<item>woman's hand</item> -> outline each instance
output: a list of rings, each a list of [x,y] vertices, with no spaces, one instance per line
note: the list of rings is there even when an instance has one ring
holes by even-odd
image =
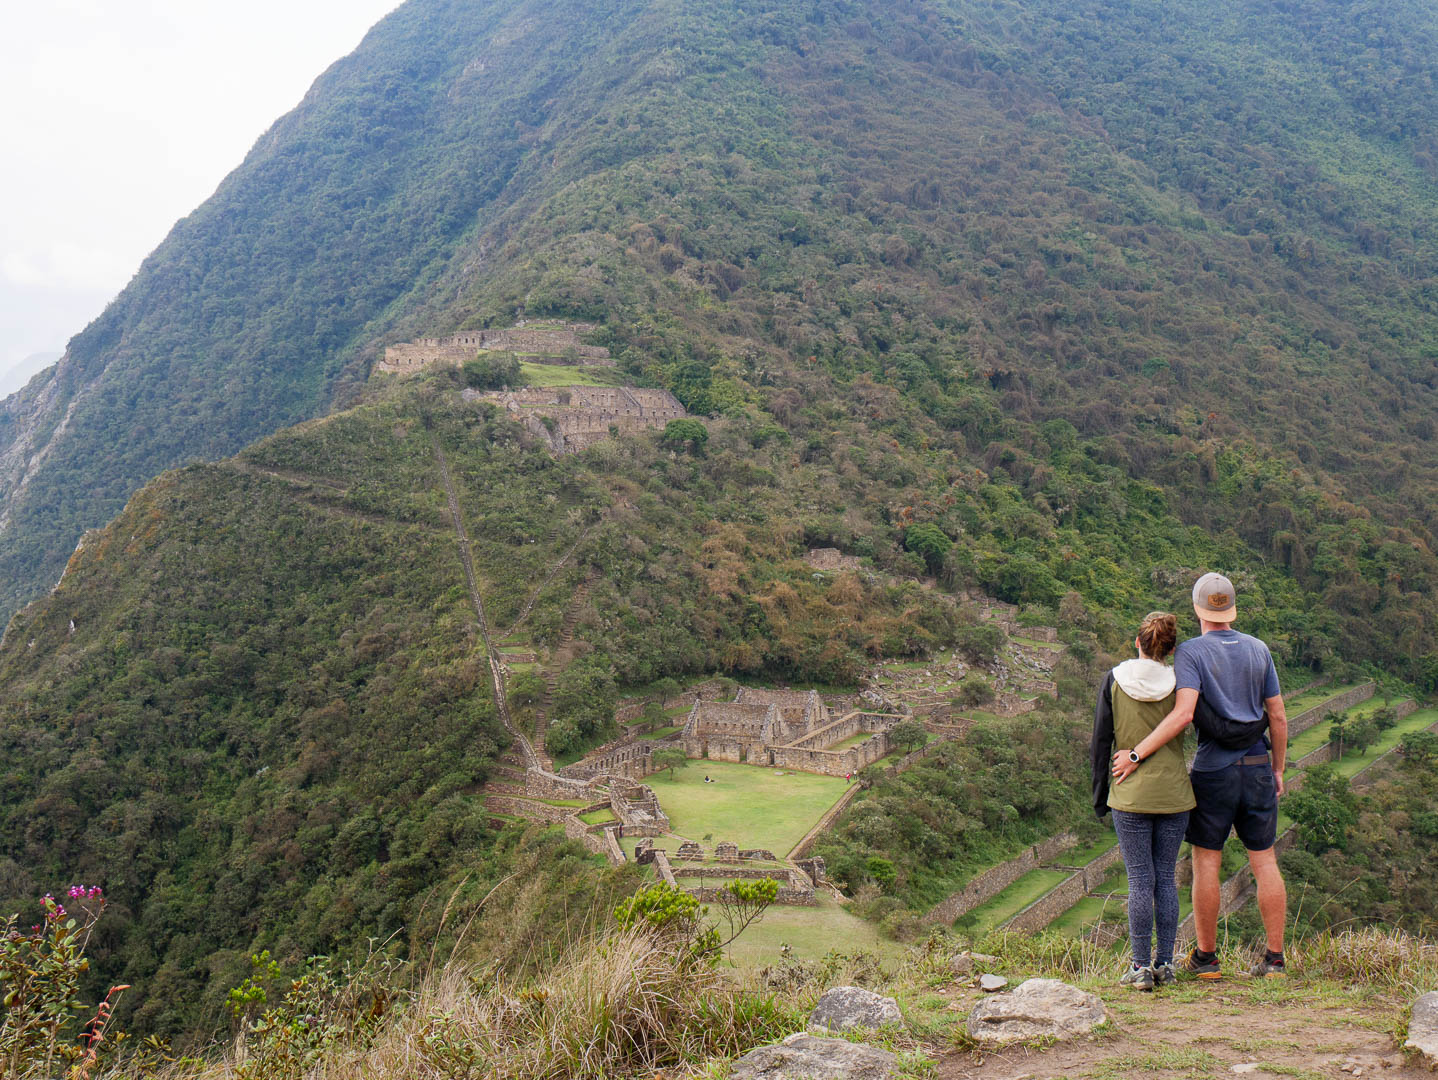
[[[1115,785],[1120,783],[1138,768],[1138,764],[1130,760],[1130,749],[1122,749],[1114,754],[1112,773]]]

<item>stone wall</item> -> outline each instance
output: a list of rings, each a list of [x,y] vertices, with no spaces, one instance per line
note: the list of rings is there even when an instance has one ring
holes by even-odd
[[[1004,923],[1002,929],[1031,933],[1038,932],[1071,907],[1087,894],[1085,875],[1081,871],[1074,874]]]
[[[525,789],[531,795],[538,798],[567,799],[585,799],[589,801],[597,801],[599,797],[600,778],[586,779],[569,778],[535,768],[529,768],[525,775]]]
[[[781,887],[777,891],[774,902],[782,905],[793,906],[816,906],[817,903],[813,889],[803,890]],[[717,903],[721,898],[722,889],[702,887],[687,890],[703,903]]]
[[[578,841],[593,853],[603,855],[613,861],[611,856],[601,836],[594,833],[576,815],[572,813],[565,817],[563,822],[565,835],[569,838]]]
[[[974,877],[962,888],[939,903],[924,916],[924,921],[929,923],[950,924],[970,910],[991,898],[1025,874],[1043,864],[1051,861],[1063,852],[1077,843],[1077,835],[1065,832],[1030,848],[1014,858]]]
[[[841,798],[823,815],[820,820],[801,840],[789,854],[789,859],[797,861],[805,859],[816,840],[830,829],[833,823],[862,789],[858,783],[851,785]]]
[[[627,827],[639,827],[647,829],[657,829],[660,833],[667,832],[671,826],[669,820],[662,810],[653,790],[646,785],[629,783],[615,776],[610,783],[610,807],[626,830],[622,835],[656,835],[652,833],[635,834],[627,831]]]
[[[651,772],[650,758],[657,741],[634,739],[610,747],[559,770],[561,775],[570,778],[584,780],[604,776],[619,776],[640,781]]]
[[[572,808],[555,807],[544,803],[526,799],[495,795],[485,797],[485,808],[493,812],[551,824],[561,824],[574,813]]]
[[[671,886],[678,887],[666,852],[662,849],[654,848],[652,852],[652,865],[660,879]]]
[[[1319,723],[1330,712],[1342,712],[1371,698],[1376,690],[1375,683],[1369,682],[1356,687],[1352,690],[1288,718],[1290,739]]]
[[[404,343],[385,347],[384,359],[376,365],[375,371],[398,374],[408,374],[432,366],[457,367],[477,356],[477,347],[450,344],[434,343]]]
[[[888,732],[879,732],[862,742],[841,751],[803,749],[796,747],[775,747],[768,751],[769,762],[777,767],[835,776],[850,776],[888,755],[891,746]]]

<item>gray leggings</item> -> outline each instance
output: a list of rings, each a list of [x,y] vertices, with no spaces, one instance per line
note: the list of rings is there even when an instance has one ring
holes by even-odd
[[[1136,813],[1113,809],[1112,815],[1129,882],[1128,916],[1134,964],[1147,967],[1152,960],[1159,964],[1172,963],[1180,907],[1175,878],[1175,865],[1184,837],[1190,812],[1171,814]],[[1156,949],[1151,939],[1156,929]]]

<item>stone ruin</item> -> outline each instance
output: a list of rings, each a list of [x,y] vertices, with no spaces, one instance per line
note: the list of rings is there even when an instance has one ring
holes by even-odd
[[[854,710],[836,718],[815,692],[742,688],[733,702],[695,701],[678,739],[690,758],[749,763],[845,777],[886,756],[893,749],[888,732],[902,716]],[[835,748],[846,741],[853,743],[842,749]],[[869,736],[855,742],[857,735]]]
[[[386,346],[383,360],[376,366],[375,371],[396,374],[409,374],[433,366],[457,367],[477,356],[480,351],[510,352],[543,363],[554,364],[614,367],[615,363],[607,348],[582,344],[579,337],[594,330],[594,324],[578,323],[532,325],[521,320],[512,328],[461,332],[445,337],[422,338],[418,341]]]
[[[542,440],[555,455],[582,451],[616,432],[625,433],[649,429],[662,429],[672,420],[683,418],[688,414],[677,399],[666,390],[645,388],[576,386],[533,388],[480,393],[465,390],[465,399],[490,401],[500,406]]]
[[[792,905],[812,905],[816,903],[814,891],[825,883],[825,866],[822,858],[812,858],[784,865],[767,850],[757,849],[742,851],[733,842],[719,842],[714,848],[714,861],[722,865],[707,865],[703,848],[694,841],[683,841],[672,857],[666,848],[657,847],[652,839],[642,839],[636,845],[634,862],[642,866],[651,866],[659,879],[687,891],[703,901],[716,901],[723,886],[717,882],[739,879],[749,880],[772,879],[778,883],[776,903]],[[761,862],[779,865],[753,865]]]

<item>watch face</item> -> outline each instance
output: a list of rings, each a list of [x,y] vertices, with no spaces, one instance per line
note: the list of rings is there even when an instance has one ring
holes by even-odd
[[[1139,763],[1141,759],[1135,750],[1131,750],[1129,754],[1130,761],[1135,764]]]

